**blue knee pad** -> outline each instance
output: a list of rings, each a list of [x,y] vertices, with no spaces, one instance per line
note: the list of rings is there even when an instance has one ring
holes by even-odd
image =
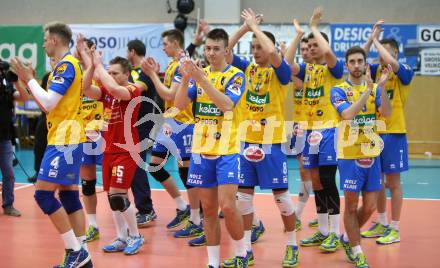
[[[60,208],[61,208],[61,203],[56,199],[54,195],[54,191],[53,191],[36,190],[34,196],[35,199],[37,203],[42,210],[45,214],[50,215],[55,212]]]
[[[82,209],[82,205],[80,201],[79,192],[79,190],[62,190],[64,191],[59,191],[59,197],[62,204],[67,214],[71,214],[81,209]]]

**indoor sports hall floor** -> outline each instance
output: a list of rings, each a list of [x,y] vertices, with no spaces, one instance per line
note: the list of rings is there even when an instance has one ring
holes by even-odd
[[[440,241],[439,221],[440,217],[440,160],[410,160],[410,171],[403,174],[404,204],[401,222],[401,243],[385,246],[376,245],[374,239],[362,239],[362,245],[371,267],[403,268],[418,267],[439,267],[436,261],[438,254],[438,241]],[[207,260],[205,247],[192,248],[186,245],[188,239],[174,239],[172,231],[167,230],[165,226],[175,213],[173,200],[162,190],[160,185],[150,177],[150,184],[154,190],[152,194],[154,205],[158,218],[150,227],[141,230],[147,241],[136,256],[125,256],[119,253],[103,254],[101,247],[114,238],[114,231],[112,217],[105,193],[98,189],[98,222],[101,233],[100,240],[89,243],[95,267],[156,267],[167,268],[184,266],[189,267],[206,267]],[[61,261],[63,254],[62,242],[49,220],[38,208],[33,198],[34,186],[26,183],[27,177],[19,166],[15,166],[16,178],[15,205],[24,215],[20,218],[7,217],[0,213],[0,267],[51,267]],[[256,196],[255,200],[256,212],[266,226],[266,232],[253,247],[256,263],[253,267],[280,267],[284,252],[285,239],[280,217],[271,195],[263,193]],[[342,249],[333,254],[320,253],[318,247],[300,248],[300,267],[354,267],[345,261],[345,255]],[[310,199],[303,215],[303,228],[298,233],[298,241],[316,231],[305,224],[315,216],[313,199]],[[299,182],[297,160],[289,159],[290,190],[292,194],[297,194]],[[33,153],[28,150],[21,150],[17,155],[27,173],[33,175]],[[221,255],[222,259],[232,256],[233,247],[225,229],[223,228]],[[166,167],[177,177],[177,166],[172,160]],[[293,196],[295,203],[298,196]],[[177,184],[182,187],[180,179]]]

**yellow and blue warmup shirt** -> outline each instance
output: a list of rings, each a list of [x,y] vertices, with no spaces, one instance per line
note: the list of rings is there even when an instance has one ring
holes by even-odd
[[[338,131],[337,152],[338,159],[354,159],[371,158],[379,156],[382,145],[381,139],[377,133],[376,128],[376,113],[381,104],[380,95],[380,88],[375,84],[365,104],[357,115],[351,120],[344,120],[339,123]],[[335,109],[339,115],[346,109],[356,102],[367,89],[366,83],[359,85],[353,85],[348,80],[341,84],[337,85],[331,89],[331,102]]]
[[[81,113],[82,95],[82,80],[83,74],[78,60],[69,53],[67,53],[57,65],[49,76],[48,83],[48,90],[54,91],[63,96],[55,108],[47,113],[48,145],[63,145],[78,144],[85,141],[85,135],[84,126]]]
[[[94,132],[92,133],[100,132],[103,128],[104,121],[103,116],[104,109],[103,106],[103,102],[83,96],[82,100],[81,113],[84,124],[86,135],[86,137],[88,132]],[[92,85],[96,85],[96,81],[92,81]]]
[[[392,72],[389,78],[385,85],[385,89],[390,100],[392,111],[390,117],[386,118],[379,115],[378,120],[383,120],[386,126],[386,130],[380,130],[379,133],[387,133],[402,134],[407,132],[405,122],[404,109],[408,95],[410,91],[410,84],[414,75],[414,73],[410,66],[403,64],[399,64],[399,69],[397,73]],[[382,73],[383,67],[376,64],[372,64],[371,69],[372,79],[376,81],[380,79]]]
[[[235,67],[229,65],[221,72],[212,72],[209,66],[204,69],[206,77],[216,89],[231,99],[235,105],[233,110],[223,113],[208,96],[204,90],[195,81],[191,80],[189,84],[188,92],[188,96],[195,104],[195,123],[193,136],[192,149],[192,153],[211,155],[227,155],[239,153],[240,146],[237,134],[237,129],[239,125],[239,118],[236,105],[240,99],[245,89],[245,82],[244,73]]]
[[[278,68],[270,67],[261,67],[254,63],[251,63],[234,55],[232,65],[244,71],[246,79],[246,93],[237,106],[240,114],[241,120],[248,120],[250,124],[243,129],[240,129],[240,140],[245,142],[261,144],[275,144],[282,143],[286,141],[285,129],[284,104],[291,76],[291,66],[283,60]]]
[[[165,100],[165,110],[169,112],[171,117],[172,117],[177,121],[181,123],[190,124],[194,123],[193,118],[192,105],[188,104],[184,110],[180,111],[175,115],[173,110],[168,110],[174,106],[174,100],[170,101]],[[172,82],[178,83],[180,84],[181,79],[181,75],[179,72],[179,61],[173,60],[166,68],[164,80],[164,84],[167,88],[171,87]]]
[[[336,127],[338,120],[338,116],[336,112],[333,108],[330,102],[330,91],[333,86],[342,82],[343,72],[343,65],[342,61],[337,61],[335,66],[331,68],[324,64],[316,64],[304,63],[300,64],[300,70],[297,77],[303,81],[304,94],[302,108],[304,111],[304,116],[307,122],[307,126],[301,126],[301,128],[309,130],[314,129],[323,129]]]

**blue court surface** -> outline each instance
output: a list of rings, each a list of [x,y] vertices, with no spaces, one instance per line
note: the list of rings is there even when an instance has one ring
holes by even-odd
[[[402,174],[402,182],[404,193],[404,198],[423,199],[440,199],[440,182],[439,178],[440,170],[440,160],[435,160],[428,159],[424,160],[410,160],[410,170]],[[34,160],[33,151],[29,150],[18,150],[16,153],[21,165],[15,166],[16,183],[27,183],[27,177],[34,174],[35,172],[33,168],[34,164]],[[289,189],[292,194],[296,194],[298,190],[300,178],[299,179],[298,161],[294,158],[288,158],[289,176]],[[177,167],[177,163],[173,157],[170,158],[165,167],[176,180],[179,189],[183,189],[183,185],[179,178]],[[149,181],[152,189],[163,189],[161,185],[150,176],[149,177]],[[99,166],[98,169],[98,185],[101,181],[101,171]],[[269,193],[271,191],[257,191],[260,192],[265,192]],[[23,170],[24,169],[28,175],[25,174]]]

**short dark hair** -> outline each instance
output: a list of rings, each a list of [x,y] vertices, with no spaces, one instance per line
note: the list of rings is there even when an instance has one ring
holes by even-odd
[[[300,43],[308,43],[308,37],[303,37],[300,41]]]
[[[399,45],[397,41],[393,38],[385,38],[380,41],[381,44],[387,44],[389,45],[396,50],[399,51]]]
[[[132,40],[127,43],[127,47],[129,51],[134,50],[136,54],[136,55],[141,56],[145,56],[146,54],[146,49],[145,44],[141,41],[137,39],[133,40]]]
[[[67,24],[60,22],[54,21],[56,22],[51,22],[45,25],[44,30],[45,33],[47,31],[50,35],[54,34],[61,38],[62,42],[63,40],[64,45],[69,45],[70,42],[72,38],[72,32],[70,28]]]
[[[211,39],[216,41],[221,40],[224,42],[226,48],[227,46],[228,48],[229,37],[227,33],[224,29],[218,28],[214,28],[216,29],[212,29],[207,35],[207,39]]]
[[[275,45],[276,42],[275,37],[271,32],[267,31],[263,31],[264,34],[271,40],[274,45]],[[252,37],[255,38],[256,38],[256,36],[254,33]]]
[[[118,56],[110,60],[109,64],[111,65],[115,64],[119,64],[121,67],[123,71],[123,73],[129,73],[131,70],[131,65],[128,59]]]
[[[166,37],[171,41],[177,41],[180,47],[183,48],[184,44],[184,36],[182,32],[180,30],[176,29],[171,29],[162,33],[161,36],[162,38]]]
[[[329,39],[326,33],[322,32],[320,32],[324,39],[329,43]],[[312,32],[308,35],[307,39],[311,39],[314,38],[314,34]]]
[[[354,46],[350,48],[346,51],[345,57],[345,61],[348,62],[348,58],[350,55],[359,53],[363,55],[364,61],[366,61],[366,53],[364,49],[359,46]]]

